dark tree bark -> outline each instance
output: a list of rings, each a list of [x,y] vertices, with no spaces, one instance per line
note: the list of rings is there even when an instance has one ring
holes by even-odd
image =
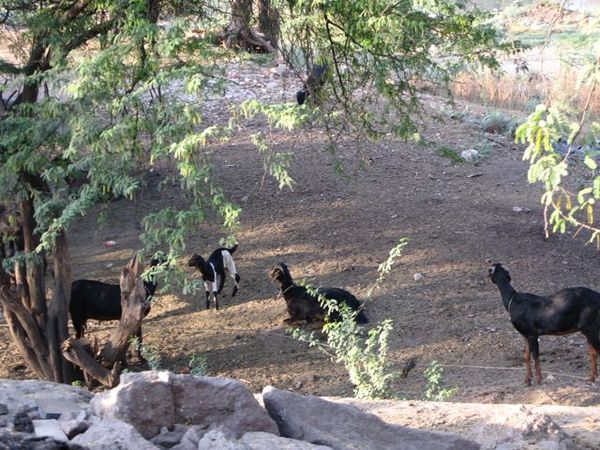
[[[258,26],[259,30],[269,41],[274,48],[278,48],[280,33],[280,19],[279,12],[272,6],[272,0],[258,0],[259,9],[258,16]]]
[[[228,28],[217,38],[228,48],[239,48],[250,52],[265,53],[270,53],[275,52],[274,46],[253,29],[251,25],[253,15],[252,4],[252,0],[231,0],[231,9],[232,13]]]

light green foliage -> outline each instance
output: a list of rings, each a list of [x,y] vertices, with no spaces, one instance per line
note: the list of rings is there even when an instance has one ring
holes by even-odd
[[[71,385],[75,387],[79,387],[82,388],[86,386],[82,380],[76,380],[72,382]]]
[[[597,173],[597,164],[596,159],[598,155],[597,140],[599,124],[592,120],[588,125],[589,134],[586,141],[592,143],[590,153],[584,155],[581,164],[567,159],[576,151],[575,139],[579,136],[585,116],[585,111],[579,124],[573,121],[565,111],[553,106],[540,105],[516,131],[516,141],[528,144],[523,157],[529,164],[528,179],[530,183],[542,182],[546,190],[542,197],[542,203],[551,211],[548,220],[553,232],[565,233],[568,225],[590,231],[589,241],[600,243],[600,230],[595,224],[595,203],[600,197],[600,177]],[[572,188],[567,184],[570,171],[575,170],[587,172],[585,176],[578,178],[578,187]],[[561,138],[567,143],[565,154],[559,153],[555,147]],[[600,70],[594,76],[599,77]]]
[[[457,388],[451,388],[445,387],[443,376],[443,368],[439,366],[438,361],[432,361],[428,368],[423,372],[427,382],[424,399],[430,401],[446,401],[456,394]]]
[[[200,354],[194,354],[191,358],[188,365],[190,369],[190,374],[196,376],[206,376],[208,372],[208,364],[206,355]]]
[[[375,282],[369,289],[366,296],[370,297],[373,291],[380,286],[383,282],[386,276],[390,273],[395,262],[397,258],[401,256],[409,241],[408,238],[401,238],[398,242],[389,252],[388,258],[382,263],[378,267],[378,276]]]
[[[322,345],[313,332],[309,333],[299,329],[292,329],[288,330],[293,336],[303,342],[308,343],[310,347],[317,347],[329,355],[334,362],[343,364],[347,370],[351,381],[355,387],[355,397],[363,399],[376,399],[395,398],[396,394],[391,390],[391,383],[396,376],[391,370],[388,358],[388,339],[393,327],[391,320],[386,320],[369,330],[365,336],[364,331],[359,327],[354,319],[355,313],[346,305],[337,305],[335,301],[329,300],[318,294],[317,290],[307,286],[308,291],[319,298],[321,304],[330,316],[339,316],[339,321],[327,320],[322,330],[326,337],[326,345]]]
[[[470,64],[497,67],[495,56],[498,47],[506,48],[500,41],[498,33],[487,22],[487,15],[470,7],[466,9],[464,1],[449,2],[438,0],[425,1],[363,0],[350,2],[346,0],[318,1],[306,0],[291,2],[281,0],[276,3],[282,19],[281,29],[283,37],[280,48],[287,62],[306,80],[310,68],[316,64],[327,65],[323,86],[313,90],[304,106],[257,105],[256,101],[244,107],[244,116],[264,116],[271,125],[281,128],[292,125],[297,126],[308,121],[326,126],[330,149],[335,149],[339,141],[349,134],[360,139],[376,139],[392,135],[408,140],[418,135],[414,117],[420,110],[419,91],[433,85],[447,89],[454,73]],[[357,145],[357,157],[363,161],[365,149]],[[285,117],[281,122],[277,117]]]
[[[178,172],[178,182],[191,202],[180,209],[173,206],[160,210],[148,207],[142,238],[148,251],[163,249],[174,257],[183,252],[187,236],[196,232],[211,208],[221,216],[224,228],[235,231],[239,222],[240,209],[227,200],[220,186],[214,182],[210,156],[202,149],[206,144],[228,138],[230,128],[204,125],[200,99],[207,92],[221,90],[223,81],[215,75],[216,68],[210,61],[223,56],[223,51],[199,39],[189,39],[186,35],[196,24],[190,20],[174,19],[165,27],[148,21],[146,1],[108,1],[84,2],[80,13],[74,8],[73,24],[65,13],[73,4],[64,1],[64,11],[50,3],[38,2],[30,8],[19,7],[13,2],[0,1],[0,15],[7,9],[11,20],[18,21],[25,31],[15,38],[15,55],[27,51],[32,41],[39,40],[51,58],[48,62],[49,67],[27,74],[27,66],[3,62],[0,71],[10,75],[17,70],[21,76],[9,78],[6,91],[23,85],[50,86],[50,96],[44,97],[39,93],[36,101],[22,103],[0,118],[0,180],[9,182],[1,185],[0,200],[14,198],[15,194],[29,192],[35,197],[37,229],[42,235],[39,250],[51,248],[56,235],[98,203],[108,204],[113,198],[121,196],[132,199],[144,184],[144,168],[166,161],[174,162]],[[27,172],[47,186],[41,190],[13,175]],[[93,52],[80,52],[78,47],[92,41]],[[198,8],[201,2],[192,2]]]

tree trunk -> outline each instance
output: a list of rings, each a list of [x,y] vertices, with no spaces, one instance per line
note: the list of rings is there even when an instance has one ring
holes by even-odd
[[[53,262],[54,284],[53,295],[48,312],[47,325],[47,335],[50,357],[50,362],[55,380],[59,379],[67,381],[73,380],[73,375],[72,368],[62,356],[61,347],[61,343],[69,337],[68,332],[68,307],[70,298],[71,284],[71,278],[70,257],[66,237],[64,231],[57,236],[53,253]]]
[[[278,11],[272,6],[272,0],[259,0],[258,27],[260,31],[270,42],[274,49],[278,47],[280,32],[280,19]]]
[[[252,29],[251,25],[252,15],[252,0],[231,0],[231,9],[232,13],[229,25],[225,31],[221,33],[218,39],[221,42],[228,48],[240,48],[250,52],[265,53],[270,53],[275,52],[275,49],[268,40],[264,39],[261,35]]]
[[[120,369],[120,361],[124,360],[132,338],[141,326],[142,321],[147,312],[146,293],[141,276],[143,268],[135,256],[122,272],[120,280],[122,314],[116,328],[111,334],[109,341],[103,347],[95,359],[91,348],[84,339],[76,339],[70,338],[62,344],[62,353],[65,358],[81,368],[87,376],[92,378],[109,387],[114,387],[118,382],[118,376]]]

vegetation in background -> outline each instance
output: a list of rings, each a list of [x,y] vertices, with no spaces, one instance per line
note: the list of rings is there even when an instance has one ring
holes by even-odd
[[[306,286],[309,293],[318,297],[320,303],[329,314],[339,314],[339,321],[326,321],[322,330],[325,337],[326,344],[322,344],[313,332],[309,333],[296,327],[288,330],[297,340],[308,343],[309,347],[317,347],[331,358],[334,362],[343,364],[347,371],[350,379],[355,388],[354,393],[357,398],[366,399],[383,399],[396,398],[397,394],[391,389],[391,383],[397,375],[392,371],[388,357],[388,339],[393,327],[391,320],[386,320],[370,329],[366,334],[354,319],[355,313],[346,305],[341,305],[318,294],[317,290]]]
[[[457,388],[453,388],[445,387],[443,376],[443,368],[439,365],[437,361],[432,361],[428,368],[423,372],[427,382],[424,397],[425,400],[432,401],[446,401],[452,397],[457,392]]]
[[[206,355],[201,354],[197,353],[197,354],[192,355],[188,365],[190,369],[190,374],[196,376],[206,376],[208,372],[208,363]]]
[[[449,159],[457,163],[465,163],[465,159],[460,156],[457,152],[457,151],[448,147],[444,146],[437,148],[437,153],[441,156]]]
[[[67,300],[70,282],[70,254],[66,240],[73,221],[100,203],[109,212],[112,198],[134,199],[146,182],[148,168],[164,163],[175,166],[175,173],[165,182],[178,183],[188,204],[148,211],[142,221],[145,254],[164,251],[170,268],[167,283],[187,283],[186,289],[194,287],[171,262],[184,253],[187,240],[208,220],[221,222],[223,235],[229,238],[239,228],[241,209],[228,200],[215,177],[207,144],[222,142],[236,132],[240,118],[262,113],[271,126],[291,130],[311,121],[325,125],[332,146],[343,135],[376,139],[390,132],[405,139],[418,135],[413,115],[420,111],[419,88],[430,83],[446,88],[458,69],[468,63],[495,67],[499,36],[481,13],[464,7],[464,2],[426,1],[261,1],[263,16],[255,17],[247,0],[213,1],[104,0],[19,2],[0,0],[0,23],[3,42],[9,42],[9,56],[0,60],[0,74],[5,82],[0,95],[0,202],[16,208],[24,238],[23,252],[11,260],[27,288],[20,291],[21,300],[8,294],[0,296],[7,313],[10,331],[37,377],[70,382],[69,370],[60,353],[60,345],[67,337]],[[238,49],[268,51],[268,46],[252,44],[253,34],[246,31],[257,23],[267,30],[297,74],[318,62],[329,66],[323,91],[312,95],[310,105],[243,103],[230,123],[218,125],[205,122],[202,100],[210,93],[220,93],[224,87],[223,68],[238,57]],[[287,171],[293,155],[271,151],[260,136],[253,136],[269,174],[285,187],[293,184]],[[33,254],[45,251],[52,253],[56,265],[52,306],[43,290],[41,260]],[[32,306],[32,310],[18,311],[18,304]],[[33,310],[44,312],[32,322]],[[1,272],[0,284],[9,281]],[[214,44],[220,38],[225,46]],[[3,211],[3,217],[16,215]]]

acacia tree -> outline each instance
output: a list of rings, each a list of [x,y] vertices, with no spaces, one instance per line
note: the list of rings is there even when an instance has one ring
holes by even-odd
[[[214,45],[210,39],[189,38],[191,26],[213,27],[216,6],[204,1],[186,3],[148,0],[51,0],[35,2],[0,0],[3,40],[11,40],[12,60],[0,60],[0,73],[4,78],[0,124],[0,198],[16,218],[24,241],[18,254],[4,261],[3,268],[14,271],[18,289],[13,292],[3,275],[0,299],[14,340],[37,377],[66,382],[70,377],[59,347],[66,337],[70,277],[67,235],[73,220],[100,202],[108,207],[115,196],[133,198],[144,182],[145,168],[163,159],[173,166],[188,203],[150,212],[143,218],[145,251],[164,250],[172,259],[184,253],[187,238],[205,222],[209,208],[217,212],[226,230],[236,230],[240,209],[228,201],[213,177],[210,155],[204,145],[226,137],[234,130],[228,125],[204,124],[199,96],[209,89],[218,89],[222,80],[214,73],[235,55]],[[271,1],[281,20],[280,48],[292,66],[298,69],[318,61],[328,64],[327,80],[321,93],[312,93],[310,105],[244,103],[239,110],[246,115],[264,113],[274,126],[295,128],[312,119],[326,124],[332,140],[343,131],[375,139],[391,131],[405,139],[416,132],[413,113],[418,112],[420,88],[427,83],[447,84],[454,68],[467,61],[493,65],[498,37],[479,14],[458,4],[436,1]],[[263,154],[266,169],[284,186],[293,183],[286,170],[291,155],[272,152],[258,134],[252,137]],[[172,9],[195,7],[201,11],[199,23],[172,18],[168,26],[159,26],[160,6]],[[40,256],[45,251],[53,253],[53,299],[47,298]],[[220,23],[237,20],[225,15]]]
[[[545,191],[541,198],[541,202],[544,206],[545,238],[549,238],[551,232],[564,233],[574,228],[576,235],[583,231],[590,243],[595,243],[600,249],[600,229],[596,202],[600,200],[600,176],[598,172],[598,164],[600,160],[600,120],[598,116],[598,103],[600,87],[600,47],[595,45],[591,47],[584,46],[576,51],[570,50],[573,66],[578,68],[578,92],[584,92],[584,104],[577,104],[576,96],[566,101],[554,98],[548,94],[544,100],[517,130],[516,141],[527,144],[523,159],[529,161],[528,182],[533,183],[542,183]],[[557,7],[556,15],[541,50],[542,54],[549,44],[556,25],[562,16],[567,2],[563,0]],[[550,83],[548,77],[543,75],[544,84]]]
[[[182,177],[196,198],[186,217],[176,217],[191,227],[202,220],[207,201],[217,209],[227,209],[230,224],[235,222],[236,210],[227,208],[227,203],[200,164],[196,166],[194,150],[212,132],[196,130],[199,114],[185,102],[177,102],[161,91],[162,84],[172,78],[192,80],[189,89],[192,93],[199,90],[208,68],[178,59],[183,54],[193,55],[200,44],[184,40],[185,28],[176,24],[168,30],[158,28],[159,0],[105,1],[44,1],[35,3],[4,0],[0,2],[3,43],[10,41],[13,59],[0,61],[3,87],[0,97],[3,106],[0,121],[0,198],[5,205],[2,220],[17,223],[16,232],[2,239],[19,243],[16,256],[2,261],[0,298],[12,337],[27,363],[38,377],[59,382],[70,382],[71,375],[59,347],[67,337],[67,307],[70,294],[70,257],[65,233],[72,221],[97,203],[108,202],[115,196],[132,197],[143,181],[138,178],[140,163],[148,159],[175,155]],[[50,251],[54,265],[52,299],[47,298],[41,254]],[[89,43],[100,46],[90,57],[81,50]],[[16,289],[12,289],[6,271],[14,272]],[[152,143],[142,147],[142,140]]]

